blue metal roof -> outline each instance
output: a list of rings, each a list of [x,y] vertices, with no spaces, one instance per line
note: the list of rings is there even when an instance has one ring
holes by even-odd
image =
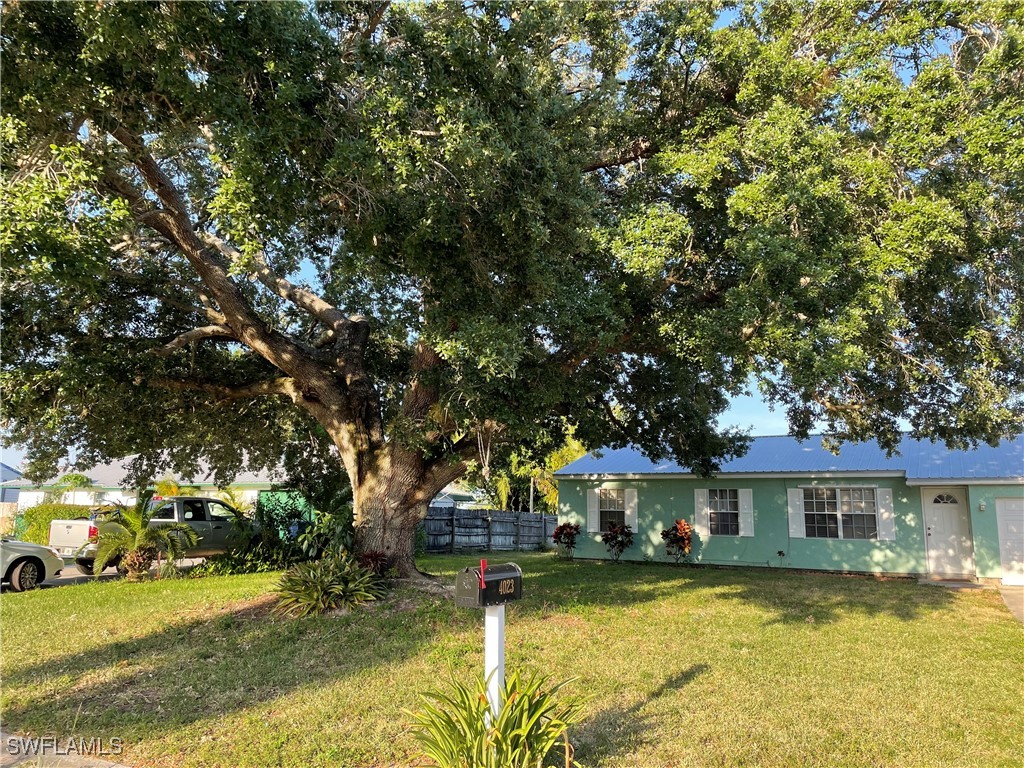
[[[972,450],[950,450],[943,444],[902,437],[899,453],[889,458],[876,441],[843,444],[837,456],[822,448],[820,438],[814,437],[802,442],[788,436],[754,437],[751,441],[748,452],[743,456],[724,462],[719,474],[744,473],[769,473],[902,472],[910,480],[1024,479],[1024,434],[1011,441],[1005,441],[995,448],[983,444]],[[633,447],[618,449],[604,449],[587,455],[559,470],[556,475],[690,474],[690,470],[670,460],[654,463]]]

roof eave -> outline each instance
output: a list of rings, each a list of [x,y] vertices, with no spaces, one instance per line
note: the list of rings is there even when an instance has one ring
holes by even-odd
[[[739,472],[731,473],[725,472],[706,478],[690,473],[655,472],[651,473],[579,473],[556,475],[556,480],[630,480],[653,479],[682,479],[691,480],[724,479],[827,479],[853,477],[891,477],[902,478],[906,476],[903,471],[881,470],[860,470],[856,471],[802,472]]]
[[[1016,477],[963,477],[959,478],[937,477],[921,477],[907,478],[906,484],[913,487],[926,486],[969,485],[1024,485],[1024,476]]]

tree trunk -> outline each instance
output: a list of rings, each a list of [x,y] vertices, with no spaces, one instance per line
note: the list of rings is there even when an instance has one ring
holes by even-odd
[[[376,499],[371,499],[361,506],[357,505],[355,513],[355,548],[358,553],[373,552],[384,553],[388,558],[390,565],[396,568],[402,577],[409,577],[417,574],[414,558],[414,548],[415,532],[418,522],[426,515],[426,504],[405,508],[383,505]]]
[[[418,576],[414,558],[415,531],[419,522],[425,518],[429,501],[447,484],[463,474],[466,465],[460,463],[454,464],[439,471],[426,465],[419,454],[390,445],[377,456],[370,471],[362,471],[353,481],[355,548],[358,553],[379,552],[385,554],[403,578]]]

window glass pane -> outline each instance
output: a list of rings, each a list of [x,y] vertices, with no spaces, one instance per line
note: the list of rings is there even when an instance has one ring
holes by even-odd
[[[624,511],[604,510],[601,513],[601,530],[604,531],[608,530],[611,523],[613,523],[618,526],[623,526],[625,523],[625,516]]]
[[[211,520],[216,521],[229,521],[235,516],[230,508],[218,501],[211,500],[207,502]]]
[[[151,519],[166,520],[174,520],[174,510],[173,503],[167,503],[163,506],[158,508],[151,517]],[[160,505],[160,502],[156,503]]]
[[[600,508],[603,510],[613,510],[617,511],[625,509],[624,489],[600,489]]]
[[[184,519],[187,521],[203,521],[207,520],[205,505],[202,501],[185,501],[183,504]]]

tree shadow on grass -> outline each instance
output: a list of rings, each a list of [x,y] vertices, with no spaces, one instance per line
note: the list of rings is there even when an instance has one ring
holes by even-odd
[[[772,573],[758,574],[749,572],[737,574],[730,589],[722,590],[718,595],[721,599],[754,605],[766,613],[765,625],[826,625],[854,617],[861,618],[887,617],[909,622],[939,611],[953,610],[955,596],[947,590],[920,585],[916,581],[904,579],[882,579],[866,576],[819,573]]]
[[[546,615],[554,612],[590,608],[636,608],[653,601],[678,599],[691,601],[726,600],[756,608],[765,615],[764,624],[831,624],[849,616],[895,618],[907,622],[935,612],[953,609],[955,596],[947,590],[924,586],[911,579],[885,579],[872,576],[737,567],[685,566],[657,563],[613,563],[600,561],[566,561],[532,555],[521,558],[524,570],[524,600],[513,611]]]
[[[676,694],[702,675],[710,671],[710,665],[699,662],[668,677],[657,687],[628,706],[616,706],[603,709],[590,716],[576,732],[573,741],[577,751],[577,755],[585,765],[598,764],[610,757],[631,752],[646,741],[647,734],[660,732],[665,726],[651,727],[653,713],[644,711],[648,705]]]
[[[87,733],[125,738],[128,744],[154,740],[200,721],[215,721],[305,688],[319,688],[425,654],[461,663],[479,652],[479,644],[464,639],[479,631],[483,612],[454,608],[454,600],[420,595],[401,589],[380,609],[299,620],[274,618],[259,601],[177,621],[170,611],[143,619],[160,627],[143,635],[146,626],[114,628],[110,640],[79,651],[17,666],[18,649],[6,649],[5,726],[39,734]],[[828,575],[632,564],[564,563],[549,557],[521,558],[526,574],[523,599],[509,614],[544,619],[555,614],[579,613],[593,625],[600,625],[602,611],[631,611],[653,601],[688,600],[691,607],[735,603],[758,609],[754,619],[768,624],[829,623],[851,614],[889,616],[904,620],[950,607],[953,598],[947,591],[905,582],[888,582]],[[708,669],[700,665],[676,674],[635,705],[594,715],[581,733],[607,752],[634,738],[644,702],[666,696]],[[132,600],[131,585],[113,583],[103,589],[124,589],[123,600]],[[438,562],[445,571],[464,560]],[[440,648],[438,637],[457,637]],[[614,724],[633,720],[629,728]],[[18,620],[5,610],[5,620]]]
[[[370,610],[356,609],[347,615],[297,619],[276,617],[270,610],[274,599],[268,595],[246,604],[166,626],[157,631],[12,669],[10,664],[3,678],[8,700],[4,713],[5,727],[38,735],[79,733],[122,738],[127,745],[154,740],[199,721],[212,721],[272,700],[304,687],[319,688],[391,663],[398,664],[429,647],[436,634],[438,606],[430,597],[419,599],[405,594]],[[457,631],[463,619],[445,614],[441,621]]]

